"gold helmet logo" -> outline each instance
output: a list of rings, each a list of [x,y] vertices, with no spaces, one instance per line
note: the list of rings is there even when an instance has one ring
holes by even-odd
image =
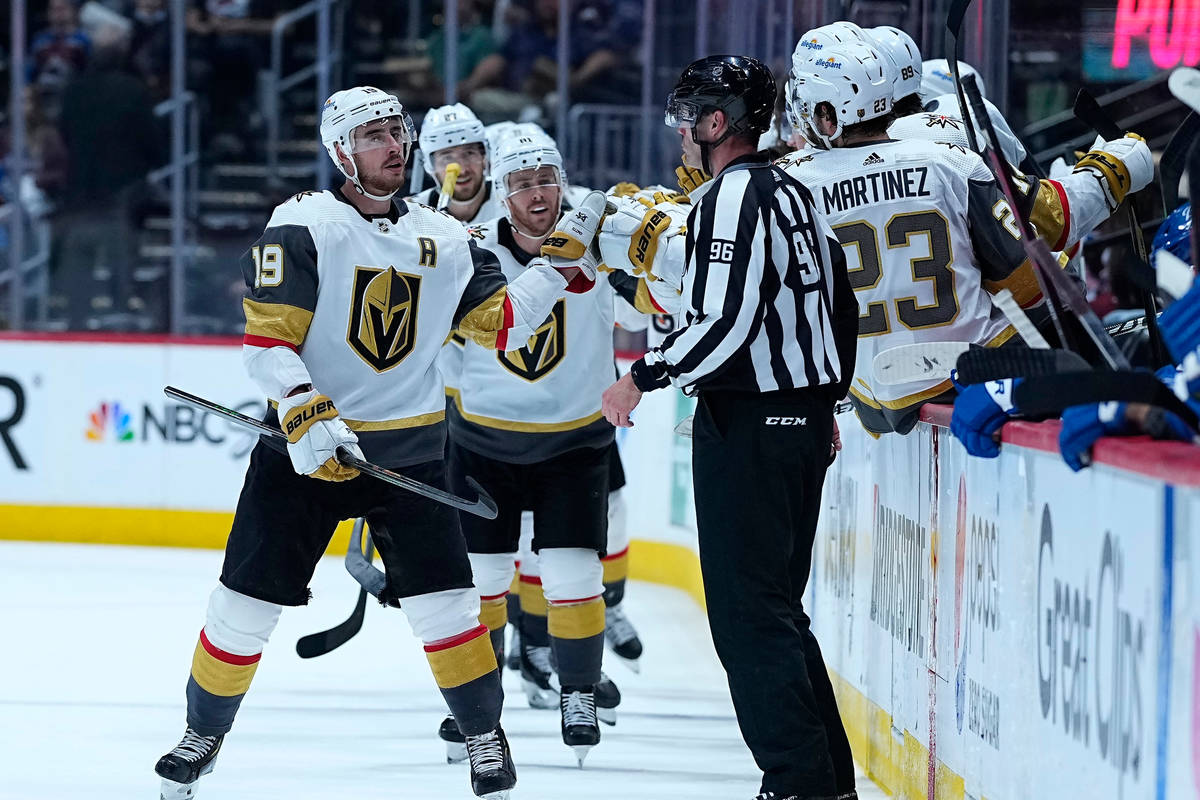
[[[529,339],[524,347],[510,351],[497,351],[497,356],[501,365],[509,371],[527,381],[533,382],[543,378],[562,362],[565,356],[566,342],[565,318],[566,314],[565,300],[560,298],[555,304],[550,315]]]
[[[347,339],[353,350],[368,364],[378,372],[389,370],[403,361],[414,350],[417,324],[420,277],[397,272],[393,266],[383,269],[359,266],[355,272],[351,311]]]

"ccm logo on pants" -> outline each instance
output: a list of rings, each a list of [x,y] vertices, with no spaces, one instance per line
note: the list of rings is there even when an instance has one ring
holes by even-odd
[[[807,418],[803,417],[780,417],[770,416],[765,418],[764,423],[769,426],[806,426],[807,422]]]

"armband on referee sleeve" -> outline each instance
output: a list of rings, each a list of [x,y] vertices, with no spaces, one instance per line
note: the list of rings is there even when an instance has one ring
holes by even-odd
[[[653,352],[632,363],[630,373],[635,386],[644,393],[668,386],[670,382],[667,372],[667,362],[660,357],[648,363],[646,359],[655,355]]]

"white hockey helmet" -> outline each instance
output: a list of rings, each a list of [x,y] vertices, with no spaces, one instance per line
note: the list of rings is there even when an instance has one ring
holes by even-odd
[[[895,72],[894,99],[898,100],[913,94],[920,94],[922,86],[922,60],[920,52],[914,40],[904,31],[893,26],[884,25],[866,30],[874,46],[890,61]]]
[[[863,43],[848,43],[837,48],[828,48],[810,59],[793,76],[793,104],[804,124],[805,138],[830,148],[846,127],[886,115],[892,110],[894,81],[890,62],[875,48]],[[828,137],[820,133],[815,118],[819,103],[830,103],[835,113],[835,129]]]
[[[338,170],[353,183],[360,193],[372,199],[383,201],[389,200],[396,192],[383,196],[372,195],[364,190],[358,177],[356,164],[353,171],[349,171],[338,156],[337,147],[352,160],[354,152],[363,152],[374,148],[364,142],[355,142],[352,132],[360,126],[383,119],[396,118],[401,129],[398,137],[404,146],[404,157],[407,161],[417,137],[411,118],[398,99],[394,96],[374,87],[359,86],[335,92],[327,99],[323,108],[320,126],[321,141]]]
[[[422,123],[419,136],[419,144],[424,160],[426,172],[431,175],[435,174],[432,157],[435,152],[446,148],[469,144],[479,144],[483,147],[486,159],[488,151],[488,140],[486,130],[473,111],[461,102],[430,109],[426,114]]]
[[[945,94],[956,93],[954,78],[948,60],[943,58],[924,60],[922,68],[921,95],[923,102]],[[987,96],[985,85],[982,78],[974,67],[964,61],[959,60],[959,68],[960,76],[975,75],[977,85],[983,98]]]
[[[792,57],[793,71],[812,57],[827,48],[835,47],[853,42],[860,42],[864,41],[862,30],[852,23],[834,23],[809,30],[802,35],[795,46]]]
[[[553,139],[543,133],[529,131],[511,133],[500,141],[492,159],[493,196],[504,205],[506,214],[511,222],[513,218],[507,202],[510,194],[508,177],[515,172],[549,166],[555,169],[555,182],[561,189],[560,201],[565,198],[568,187],[562,156]]]

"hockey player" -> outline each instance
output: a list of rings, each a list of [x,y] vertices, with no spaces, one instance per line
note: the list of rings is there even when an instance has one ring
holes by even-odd
[[[1067,251],[1109,217],[1129,193],[1140,190],[1154,177],[1151,152],[1141,137],[1129,136],[1109,142],[1102,142],[1057,180],[1019,177],[1018,189],[1027,189],[1027,215],[1053,251]],[[928,86],[944,87],[943,74],[948,74],[944,59],[922,63],[919,52],[903,32],[886,26],[869,31],[894,69],[894,112],[899,118],[888,127],[889,135],[897,139],[923,139],[970,147],[956,94],[950,93],[930,99],[925,109],[906,114],[903,110],[919,106],[918,93],[924,91],[922,81],[926,67],[933,72]],[[985,99],[990,119],[1008,164],[1030,171],[1026,150],[996,107]],[[1017,297],[1023,306],[1030,304],[1032,297]],[[964,75],[974,72],[968,65],[960,64]]]
[[[615,432],[600,414],[600,395],[611,378],[613,314],[611,293],[603,282],[586,294],[564,295],[520,349],[498,355],[472,342],[465,344],[459,390],[451,409],[449,471],[451,486],[457,491],[471,474],[499,504],[499,515],[494,521],[464,516],[462,522],[476,582],[483,598],[482,617],[501,643],[523,508],[534,510],[533,551],[537,554],[546,605],[547,639],[538,641],[537,632],[524,625],[521,640],[523,676],[536,652],[548,665],[551,647],[561,685],[560,708],[562,741],[575,750],[580,762],[600,739],[594,687],[601,679],[605,621],[601,556],[606,550],[608,454]],[[472,231],[480,247],[496,252],[509,279],[523,275],[553,232],[560,214],[569,219],[578,212],[561,210],[567,187],[561,157],[552,139],[536,135],[511,135],[502,140],[492,164],[493,192],[505,207],[505,215]],[[526,607],[524,616],[531,617],[536,609]]]
[[[488,174],[488,148],[485,128],[472,111],[461,102],[428,110],[420,129],[419,142],[426,172],[436,180],[437,186],[417,195],[413,199],[432,207],[438,207],[441,190],[449,164],[457,164],[459,169],[449,202],[445,209],[450,215],[466,224],[492,219],[502,212],[500,206],[492,197]]]
[[[211,771],[283,607],[306,604],[311,575],[339,520],[365,515],[387,572],[381,601],[400,601],[415,634],[422,640],[435,679],[465,734],[475,795],[500,800],[515,783],[515,771],[500,720],[503,691],[486,628],[479,623],[479,602],[456,513],[449,507],[365,477],[336,460],[339,447],[435,487],[445,488],[443,391],[433,361],[452,326],[491,348],[524,341],[568,288],[582,291],[595,279],[587,262],[570,263],[551,248],[509,283],[492,255],[476,247],[456,220],[411,202],[393,204],[415,136],[408,114],[396,97],[369,86],[335,92],[325,103],[320,128],[322,143],[346,181],[336,191],[302,192],[276,208],[263,234],[243,258],[246,369],[271,402],[266,421],[288,433],[286,450],[263,438],[253,452],[226,549],[220,583],[212,594],[187,683],[187,729],[180,744],[157,761],[164,799],[191,798],[198,778]],[[583,209],[576,229],[557,236],[575,247],[574,238],[586,240],[602,209]]]

